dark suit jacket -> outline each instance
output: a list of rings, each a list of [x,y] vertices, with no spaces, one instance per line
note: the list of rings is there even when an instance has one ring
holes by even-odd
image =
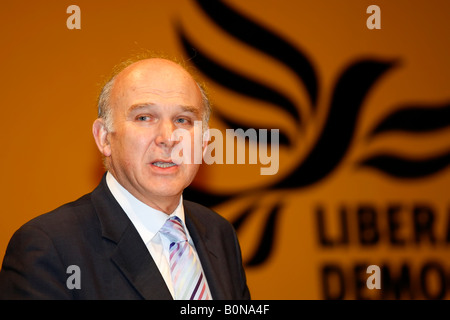
[[[13,236],[7,249],[0,274],[0,298],[5,299],[173,299],[158,269],[136,229],[109,190],[104,176],[98,187],[92,192],[49,213],[40,216],[23,225]],[[208,282],[213,299],[249,299],[250,297],[242,264],[241,254],[236,234],[230,223],[210,209],[189,201],[184,201],[186,225],[194,242]],[[81,289],[69,289],[66,283],[74,271],[66,269],[73,264],[80,268]]]

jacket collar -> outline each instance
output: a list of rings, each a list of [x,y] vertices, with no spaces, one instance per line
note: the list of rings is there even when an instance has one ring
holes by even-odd
[[[106,183],[106,175],[104,175],[98,187],[92,193],[92,201],[98,216],[101,227],[102,237],[117,244],[110,254],[111,260],[126,277],[143,298],[152,300],[173,299],[156,265],[141,238],[126,214],[115,199],[109,190]]]
[[[112,261],[144,299],[155,300],[170,300],[172,297],[155,263],[134,226],[110,191],[106,183],[106,173],[99,185],[92,193],[92,201],[100,221],[102,237],[112,242],[116,245],[110,256]],[[188,201],[184,201],[184,208],[186,225],[193,240],[212,294],[213,299],[226,299],[226,295],[221,288],[226,288],[218,276],[218,271],[214,266],[220,264],[217,256],[214,252],[215,244],[209,240],[208,229],[204,222],[199,219]]]

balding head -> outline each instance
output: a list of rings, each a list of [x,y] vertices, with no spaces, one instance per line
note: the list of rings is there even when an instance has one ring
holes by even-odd
[[[190,81],[194,82],[193,90],[199,92],[201,96],[203,109],[202,116],[203,128],[206,129],[209,122],[211,111],[211,106],[204,85],[195,79],[192,73],[187,71],[188,67],[183,66],[181,63],[171,59],[155,57],[138,56],[138,57],[124,61],[116,66],[113,71],[112,75],[103,87],[99,96],[98,103],[98,117],[104,120],[108,130],[112,131],[114,127],[113,125],[112,108],[117,97],[121,97],[119,91],[128,91],[126,81],[130,81],[131,87],[133,87],[133,80],[135,83],[139,76],[146,72],[160,72],[173,75],[177,74]],[[120,86],[116,86],[116,83],[120,83]]]

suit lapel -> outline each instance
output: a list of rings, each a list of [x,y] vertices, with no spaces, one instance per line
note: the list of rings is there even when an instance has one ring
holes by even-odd
[[[184,207],[185,213],[186,225],[192,238],[204,272],[212,297],[217,300],[223,300],[227,298],[223,290],[224,286],[218,274],[218,269],[213,267],[219,263],[217,255],[214,252],[214,244],[209,241],[207,234],[207,228],[199,219],[198,220],[185,203]]]
[[[117,245],[116,249],[112,255],[111,259],[127,278],[130,282],[145,299],[154,300],[162,300],[173,299],[156,265],[135,228],[130,224]]]
[[[151,300],[154,299],[173,299],[156,265],[141,238],[126,214],[115,199],[109,190],[106,184],[105,175],[100,184],[92,193],[92,200],[99,218],[102,230],[102,236],[116,244],[111,254],[111,260],[143,298]]]

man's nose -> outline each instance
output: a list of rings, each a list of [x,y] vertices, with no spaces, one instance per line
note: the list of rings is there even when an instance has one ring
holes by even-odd
[[[172,148],[177,141],[172,141],[171,138],[174,131],[176,129],[174,124],[169,120],[161,120],[158,126],[158,130],[155,141],[158,146],[168,148]]]

